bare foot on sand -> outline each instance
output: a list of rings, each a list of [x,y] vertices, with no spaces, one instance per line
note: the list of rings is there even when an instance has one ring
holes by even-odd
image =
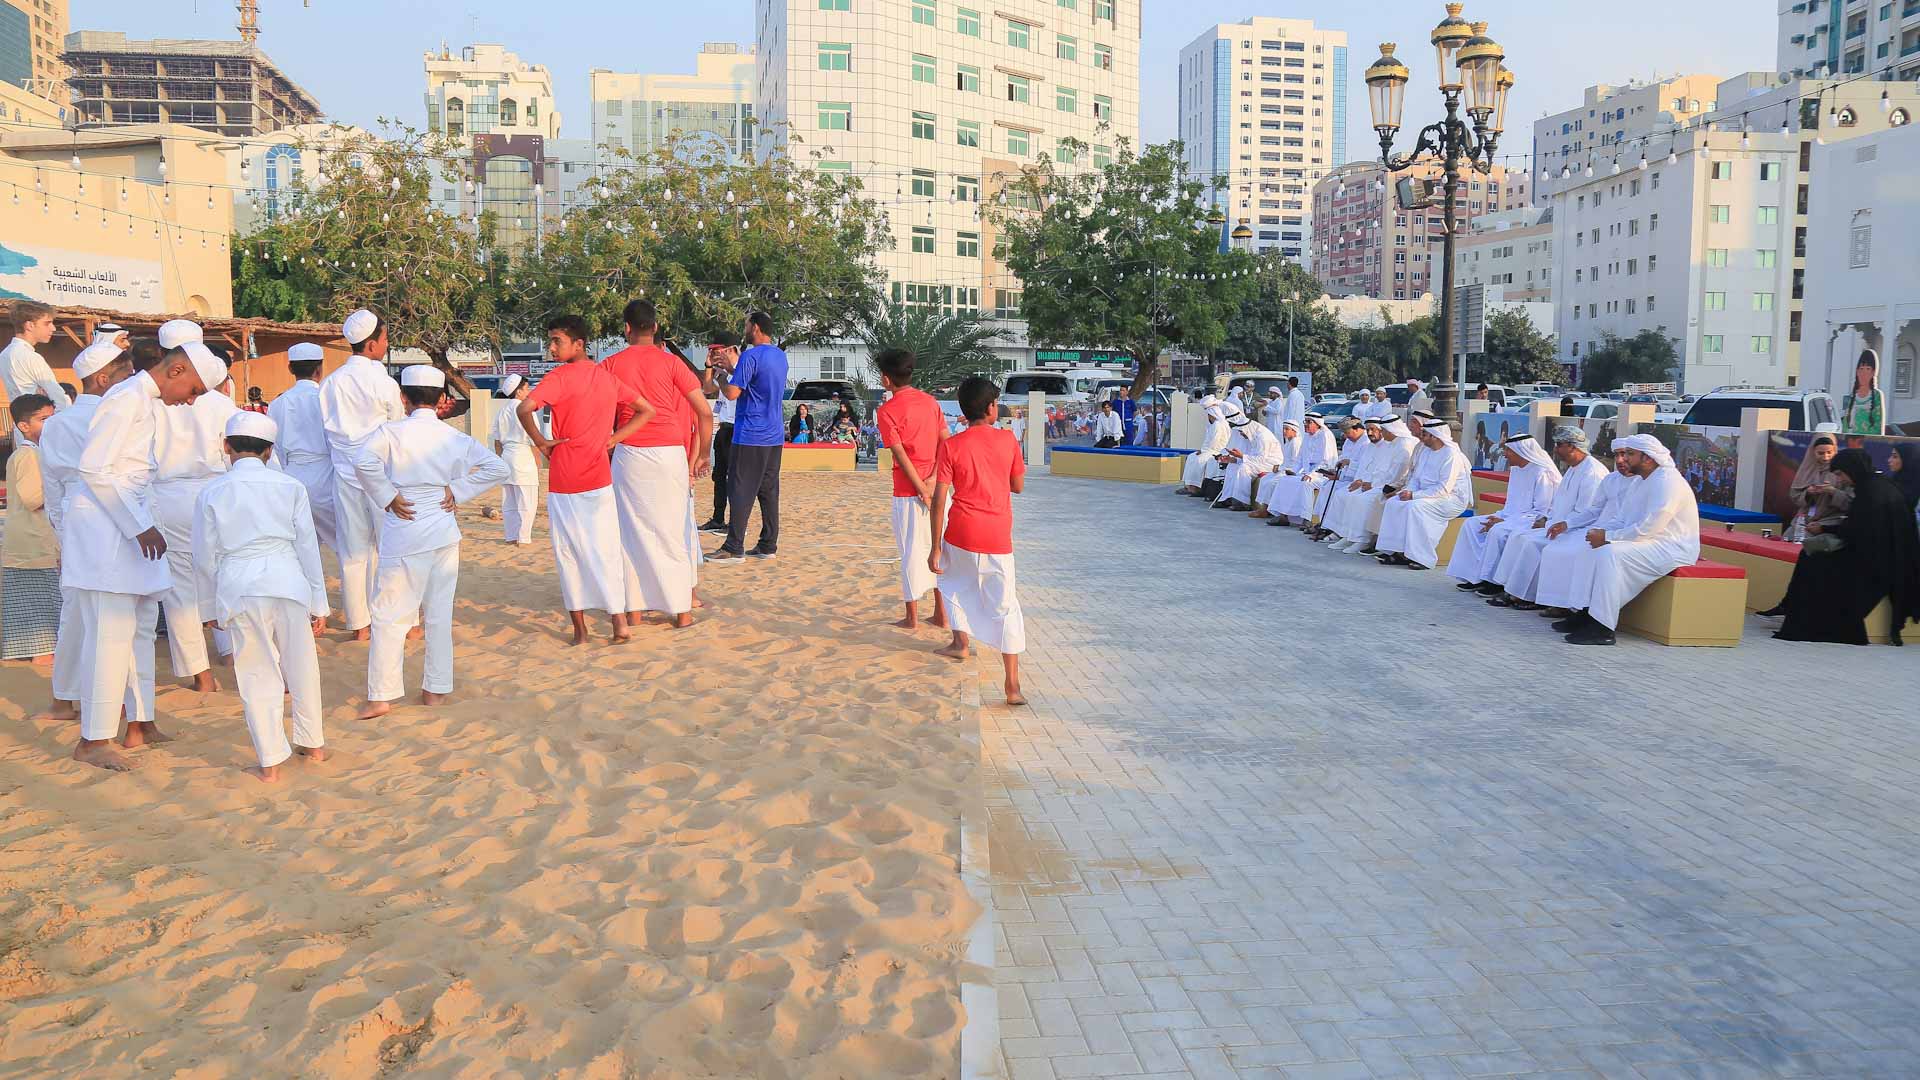
[[[965,660],[971,655],[968,646],[963,643],[950,643],[944,647],[934,650],[936,655],[956,660]]]
[[[352,632],[350,640],[359,641],[370,641],[371,635],[370,627],[364,627]]]
[[[693,607],[697,610],[705,607],[706,605],[704,601],[699,595],[696,589],[693,592]]]
[[[173,741],[173,737],[162,732],[154,721],[146,722],[129,722],[121,744],[128,749],[135,749],[145,745],[158,745]]]
[[[251,767],[246,770],[251,773],[261,782],[269,784],[277,783],[280,778],[279,765],[261,767],[257,766]]]
[[[186,688],[202,694],[216,692],[220,689],[219,685],[212,672],[208,669],[199,673],[182,685]]]
[[[694,623],[693,617],[691,612],[683,612],[673,618],[671,626],[676,629],[684,629],[692,627]]]
[[[1004,686],[1006,704],[1010,706],[1023,706],[1029,704],[1017,683],[1009,683]]]
[[[423,690],[420,701],[423,706],[437,706],[446,703],[451,695],[431,692]]]
[[[139,767],[139,763],[114,749],[108,740],[87,741],[83,740],[78,743],[72,756],[73,760],[109,771],[122,772],[131,771]]]
[[[297,755],[304,758],[313,763],[324,763],[327,759],[327,751],[322,747],[307,747],[295,746],[294,750]]]
[[[909,615],[893,622],[889,625],[908,630],[917,630],[919,625],[916,617]]]
[[[375,702],[370,701],[364,709],[355,717],[360,720],[368,720],[389,714],[392,710],[391,704],[385,701]]]

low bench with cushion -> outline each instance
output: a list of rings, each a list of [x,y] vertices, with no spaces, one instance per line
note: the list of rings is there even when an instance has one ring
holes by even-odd
[[[1758,535],[1764,530],[1778,534],[1783,531],[1781,519],[1775,515],[1723,506],[1717,504],[1699,503],[1698,510],[1703,532],[1716,526],[1723,532],[1730,528],[1734,531]]]
[[[1476,497],[1486,493],[1504,493],[1507,489],[1509,481],[1509,473],[1505,471],[1481,470],[1472,470],[1472,483]]]
[[[857,446],[853,443],[785,443],[781,457],[781,472],[830,471],[855,471]]]
[[[1799,544],[1737,531],[1713,530],[1702,527],[1701,546],[1713,549],[1715,557],[1745,569],[1750,583],[1746,600],[1748,611],[1770,610],[1783,600],[1802,549]],[[1867,639],[1874,644],[1887,644],[1891,638],[1891,607],[1884,599],[1866,618]],[[1910,621],[1902,637],[1920,635],[1920,624]]]
[[[1499,513],[1504,509],[1507,497],[1504,492],[1485,492],[1476,495],[1475,509],[1478,514],[1489,515]]]
[[[1740,643],[1746,609],[1747,575],[1741,567],[1702,559],[1691,566],[1680,567],[1647,587],[1621,610],[1619,630],[1628,631],[1666,645],[1685,646],[1732,647]]]
[[[1172,449],[1127,446],[1108,448],[1084,447],[1054,447],[1051,451],[1051,471],[1053,475],[1174,485],[1181,481],[1184,463],[1190,452]]]

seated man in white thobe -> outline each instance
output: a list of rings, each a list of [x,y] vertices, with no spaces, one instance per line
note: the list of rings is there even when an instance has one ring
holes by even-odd
[[[1538,609],[1532,598],[1541,556],[1545,546],[1573,528],[1584,528],[1593,519],[1583,517],[1594,504],[1608,478],[1622,476],[1588,453],[1588,438],[1579,427],[1557,427],[1550,437],[1554,461],[1562,471],[1562,479],[1548,512],[1535,518],[1529,529],[1516,535],[1509,544],[1492,579],[1503,586],[1502,594],[1488,598],[1488,605],[1526,610]]]
[[[1379,418],[1380,442],[1370,451],[1367,470],[1340,500],[1335,530],[1343,539],[1332,546],[1334,551],[1351,554],[1372,554],[1385,499],[1403,488],[1412,470],[1415,454],[1421,449],[1403,420],[1390,416]]]
[[[1592,529],[1614,529],[1624,526],[1628,499],[1640,478],[1628,470],[1626,460],[1616,456],[1613,469],[1602,482],[1591,505],[1571,518],[1568,529],[1555,530],[1559,523],[1548,526],[1549,540],[1541,550],[1539,563],[1534,570],[1531,596],[1524,592],[1515,594],[1537,602],[1542,618],[1562,619],[1573,613],[1564,604],[1571,589],[1570,571],[1581,552],[1587,547],[1586,534]]]
[[[1282,421],[1279,434],[1280,459],[1268,473],[1255,481],[1250,502],[1253,508],[1250,516],[1261,519],[1272,518],[1272,510],[1269,504],[1281,495],[1283,487],[1291,488],[1297,475],[1304,447],[1299,425],[1292,421]]]
[[[1350,415],[1342,424],[1342,443],[1327,461],[1310,477],[1312,492],[1305,507],[1301,527],[1310,540],[1319,541],[1330,535],[1325,525],[1336,492],[1346,487],[1364,464],[1365,453],[1372,447],[1364,420]]]
[[[386,511],[381,522],[368,668],[367,706],[359,718],[370,719],[391,712],[391,702],[404,696],[403,667],[404,638],[418,613],[424,628],[425,652],[421,705],[443,704],[453,689],[452,616],[460,563],[460,530],[452,510],[504,483],[510,475],[506,464],[475,440],[440,420],[435,412],[444,393],[445,374],[428,364],[405,368],[399,389],[410,414],[375,429],[363,442],[355,467],[360,490]]]
[[[295,382],[268,405],[267,415],[276,423],[277,439],[274,444],[274,459],[286,474],[300,481],[306,489],[318,543],[339,555],[335,535],[335,474],[321,412],[319,378],[325,354],[320,345],[302,341],[288,349],[288,365]]]
[[[157,367],[121,382],[104,396],[94,415],[78,465],[79,484],[68,493],[62,527],[61,582],[65,595],[81,606],[87,642],[83,664],[88,683],[80,709],[81,737],[73,759],[117,772],[134,768],[136,762],[109,747],[125,712],[127,724],[123,745],[129,749],[169,740],[156,726],[154,707],[154,654],[159,598],[170,586],[166,541],[155,519],[153,483],[155,448],[163,407],[184,407],[227,379],[225,364],[201,343],[191,340],[165,353]]]
[[[188,407],[161,411],[156,434],[153,482],[155,519],[167,544],[170,586],[160,599],[168,627],[167,640],[172,673],[188,688],[204,694],[218,689],[202,625],[207,621],[193,568],[192,536],[195,504],[202,488],[228,468],[223,442],[226,421],[239,410],[223,387],[213,387]],[[163,348],[175,348],[187,341],[204,342],[201,327],[187,320],[174,320],[162,325],[157,333]],[[216,645],[224,653],[224,634],[215,633]]]
[[[1419,570],[1431,569],[1437,560],[1437,546],[1448,525],[1472,504],[1471,464],[1455,443],[1449,425],[1436,420],[1422,425],[1420,440],[1425,450],[1406,488],[1385,502],[1375,556],[1383,563]]]
[[[1182,483],[1177,493],[1198,497],[1209,466],[1213,464],[1213,459],[1225,449],[1231,432],[1225,418],[1223,405],[1214,395],[1208,395],[1201,402],[1208,423],[1200,447],[1184,461]]]
[[[1214,504],[1214,509],[1250,511],[1255,482],[1279,465],[1283,456],[1283,446],[1268,429],[1243,414],[1229,421],[1233,429],[1227,450],[1222,455],[1227,459],[1220,498]]]
[[[1318,488],[1331,478],[1320,470],[1331,469],[1337,458],[1332,432],[1326,427],[1322,414],[1315,412],[1307,415],[1297,451],[1292,462],[1271,478],[1262,492],[1268,496],[1266,507],[1270,526],[1282,526],[1296,523],[1305,529]]]
[[[235,678],[262,782],[276,782],[279,766],[296,752],[313,761],[325,760],[318,661],[314,638],[329,611],[315,525],[305,483],[266,466],[279,432],[269,415],[237,411],[226,424],[224,441],[231,463],[229,470],[203,487],[196,500],[193,535],[194,570],[207,621],[225,628],[234,645]],[[289,693],[293,711],[293,740],[290,745],[283,720]]]
[[[1373,455],[1377,453],[1381,440],[1380,421],[1376,418],[1354,418],[1350,423],[1346,442],[1342,448],[1337,477],[1333,482],[1324,485],[1314,512],[1316,528],[1309,533],[1310,538],[1318,542],[1343,543],[1345,538],[1335,532],[1333,527],[1345,502],[1357,489],[1358,482],[1368,469]],[[1355,423],[1360,427],[1357,439],[1353,430]]]
[[[1510,471],[1505,505],[1497,512],[1475,520],[1463,527],[1448,565],[1448,573],[1459,582],[1458,588],[1491,596],[1503,591],[1501,584],[1493,579],[1508,542],[1516,535],[1531,528],[1534,520],[1550,512],[1554,495],[1561,481],[1560,473],[1548,454],[1530,434],[1523,432],[1504,440],[1503,452]]]
[[[1623,524],[1615,528],[1588,530],[1585,550],[1575,546],[1563,605],[1572,613],[1552,626],[1570,643],[1580,645],[1613,645],[1621,609],[1652,583],[1681,567],[1693,565],[1699,558],[1699,521],[1696,497],[1684,477],[1680,475],[1668,450],[1652,435],[1638,434],[1613,440],[1612,448],[1617,458],[1624,457],[1627,471],[1638,477],[1620,515]]]

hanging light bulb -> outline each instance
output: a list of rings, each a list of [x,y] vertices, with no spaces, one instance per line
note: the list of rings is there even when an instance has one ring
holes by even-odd
[[[165,177],[168,170],[168,163],[164,155],[159,159],[158,168],[158,172],[161,177]]]
[[[130,218],[127,225],[127,229],[129,236],[133,235],[134,231],[133,221]]]
[[[1880,101],[1880,107],[1883,112],[1889,112],[1892,106],[1889,91],[1883,89]]]
[[[1613,162],[1611,168],[1611,175],[1619,175],[1621,168],[1618,158],[1616,157]]]
[[[171,198],[170,191],[163,188],[163,205],[170,206],[171,204]]]
[[[128,192],[124,184],[120,187],[119,198],[122,203],[126,202],[128,198]]]
[[[207,209],[210,211],[215,209],[213,196],[210,193],[207,200]]]
[[[1741,146],[1742,150],[1746,150],[1750,148],[1750,133],[1743,124],[1741,135]]]
[[[1594,167],[1591,157],[1585,166],[1585,177],[1590,178],[1594,176]]]
[[[80,216],[79,208],[76,206],[73,211],[73,219],[76,223],[79,220]]]
[[[241,177],[243,181],[249,180],[249,168],[250,164],[249,160],[243,157],[240,166]]]
[[[1667,161],[1668,165],[1676,165],[1678,160],[1677,151],[1677,146],[1670,146],[1670,150]]]
[[[70,157],[70,165],[74,170],[79,171],[82,167],[82,163],[77,151]]]
[[[397,174],[391,178],[390,184],[391,190],[397,193],[401,190],[401,180]]]
[[[78,183],[78,196],[85,197],[86,193],[86,189],[84,177],[82,177]]]
[[[100,225],[103,230],[107,229],[109,223],[107,217],[104,213],[100,220]]]
[[[1641,171],[1646,171],[1649,167],[1648,159],[1643,151],[1640,157],[1637,168]]]

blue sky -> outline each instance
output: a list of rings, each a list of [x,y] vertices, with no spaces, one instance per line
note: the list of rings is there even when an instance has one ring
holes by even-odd
[[[366,0],[314,0],[310,8],[284,0],[261,0],[262,47],[339,120],[369,126],[381,115],[423,124],[421,54],[446,42],[456,48],[474,41],[500,42],[553,72],[568,137],[587,135],[587,71],[594,66],[627,71],[689,71],[701,41],[753,41],[755,0],[689,4],[652,0],[575,0],[547,7],[493,0],[469,0],[465,6]],[[1509,119],[1509,150],[1526,152],[1526,126],[1542,113],[1575,106],[1587,84],[1663,74],[1699,72],[1729,75],[1774,66],[1777,17],[1769,0],[1613,0],[1603,20],[1575,20],[1565,0],[1469,0],[1466,16],[1489,21],[1519,79]],[[1179,48],[1206,26],[1258,14],[1309,18],[1349,33],[1352,71],[1349,156],[1365,156],[1373,143],[1360,76],[1384,39],[1398,42],[1415,75],[1406,118],[1411,129],[1436,117],[1427,31],[1445,13],[1439,0],[1378,0],[1365,4],[1317,0],[1253,5],[1249,0],[1137,0],[1145,4],[1142,55],[1142,133],[1151,142],[1173,137],[1177,107],[1176,70]],[[72,28],[123,30],[136,37],[234,37],[234,7],[218,0],[72,0]]]

